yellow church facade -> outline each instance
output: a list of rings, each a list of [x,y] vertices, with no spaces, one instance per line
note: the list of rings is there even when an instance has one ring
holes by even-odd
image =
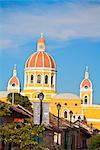
[[[93,91],[92,87],[92,83],[89,78],[88,66],[87,68],[86,66],[85,76],[80,85],[80,94],[79,96],[73,93],[57,93],[56,88],[56,72],[57,72],[56,68],[56,64],[53,58],[46,52],[45,39],[41,33],[41,36],[38,41],[37,44],[37,48],[36,52],[31,55],[27,60],[25,64],[24,75],[24,86],[23,91],[20,92],[20,82],[17,76],[16,67],[17,66],[14,66],[13,75],[9,81],[8,80],[7,93],[15,92],[13,93],[20,93],[25,96],[28,96],[31,102],[35,102],[39,101],[38,96],[39,93],[42,92],[44,93],[44,98],[43,102],[49,102],[50,108],[49,106],[49,111],[53,114],[57,116],[57,104],[59,103],[61,104],[60,117],[62,117],[66,119],[70,119],[69,111],[73,111],[73,115],[72,120],[73,122],[77,120],[80,115],[82,121],[83,119],[84,121],[84,117],[86,118],[87,122],[90,125],[92,123],[94,127],[100,129],[100,105],[96,105],[92,104],[92,95]],[[0,99],[6,99],[7,96],[8,95],[2,92],[0,94]]]

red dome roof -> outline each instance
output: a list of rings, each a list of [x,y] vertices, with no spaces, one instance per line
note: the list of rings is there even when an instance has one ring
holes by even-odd
[[[26,68],[35,67],[40,67],[51,68],[55,69],[56,67],[55,63],[52,57],[44,51],[42,51],[38,52],[40,51],[33,53],[28,59],[26,62]]]
[[[86,84],[88,87],[91,87],[91,81],[90,83],[89,79],[85,79],[84,81],[83,79],[82,86],[83,88]]]
[[[19,85],[19,81],[17,77],[15,76],[14,76],[10,79],[9,83],[10,85],[14,84]]]
[[[39,39],[38,42],[39,43],[40,42],[41,43],[45,43],[45,39],[43,37]]]

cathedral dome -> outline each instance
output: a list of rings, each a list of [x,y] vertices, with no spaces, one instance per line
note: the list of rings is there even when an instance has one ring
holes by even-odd
[[[42,89],[46,91],[50,91],[50,92],[52,91],[54,93],[56,90],[56,64],[54,60],[46,51],[45,45],[46,47],[45,41],[45,37],[44,39],[43,34],[41,34],[40,38],[39,38],[37,43],[36,52],[35,52],[32,54],[30,56],[27,60],[25,66],[25,77],[24,81],[25,81],[24,85],[24,89],[25,91],[28,90],[28,93],[31,90],[35,92],[35,90],[38,91],[42,90]],[[49,95],[48,97],[52,95],[51,93],[51,95],[47,94]]]
[[[41,36],[38,41],[37,46],[37,51],[30,56],[26,62],[26,63],[25,67],[28,68],[46,68],[55,69],[56,67],[55,61],[54,60],[50,55],[45,52],[45,37],[44,39],[43,34],[41,34]]]
[[[55,69],[56,67],[55,63],[52,57],[44,51],[38,51],[34,53],[28,58],[28,60],[26,62],[26,68],[32,68],[30,67],[34,68],[32,67],[38,68],[42,68],[40,67],[47,68]]]

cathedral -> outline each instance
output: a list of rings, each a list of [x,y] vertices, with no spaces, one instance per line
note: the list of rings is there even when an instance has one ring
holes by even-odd
[[[76,121],[80,115],[81,120],[85,119],[83,118],[85,117],[89,126],[92,123],[94,127],[100,130],[100,105],[96,105],[92,104],[92,94],[93,92],[92,83],[89,78],[88,66],[87,68],[86,66],[85,74],[81,83],[80,84],[80,95],[77,95],[73,93],[57,93],[56,88],[56,64],[52,56],[49,55],[46,51],[45,39],[41,33],[41,37],[38,39],[36,52],[34,53],[26,60],[24,72],[24,86],[22,92],[20,88],[21,86],[20,81],[17,75],[16,65],[15,67],[14,65],[13,73],[12,77],[9,79],[7,87],[7,92],[0,92],[0,99],[2,100],[6,100],[8,92],[9,93],[20,93],[25,96],[29,96],[28,97],[31,102],[38,102],[39,100],[38,95],[41,91],[44,95],[43,103],[44,102],[48,102],[49,104],[49,110],[52,114],[57,115],[57,104],[59,103],[61,104],[60,117],[62,117],[69,120],[70,118],[69,112],[72,111],[73,113],[72,122]]]

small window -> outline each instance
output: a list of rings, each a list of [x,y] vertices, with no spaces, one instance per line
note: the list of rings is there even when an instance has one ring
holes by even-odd
[[[45,84],[48,84],[48,76],[46,74],[45,79]]]
[[[88,86],[86,85],[83,87],[86,89],[88,89]]]
[[[28,74],[26,77],[26,84],[28,84]]]
[[[14,87],[17,85],[14,83],[11,85]]]
[[[41,75],[38,75],[37,78],[37,83],[41,83]]]
[[[51,85],[53,85],[53,76],[51,76]]]
[[[39,49],[43,49],[43,45],[39,45]]]
[[[31,83],[33,83],[34,77],[35,76],[31,75]]]
[[[83,104],[83,100],[81,100],[81,104]]]
[[[88,102],[88,96],[85,96],[84,99],[84,104],[87,104]]]
[[[67,118],[67,111],[65,111],[64,114],[64,118]]]

